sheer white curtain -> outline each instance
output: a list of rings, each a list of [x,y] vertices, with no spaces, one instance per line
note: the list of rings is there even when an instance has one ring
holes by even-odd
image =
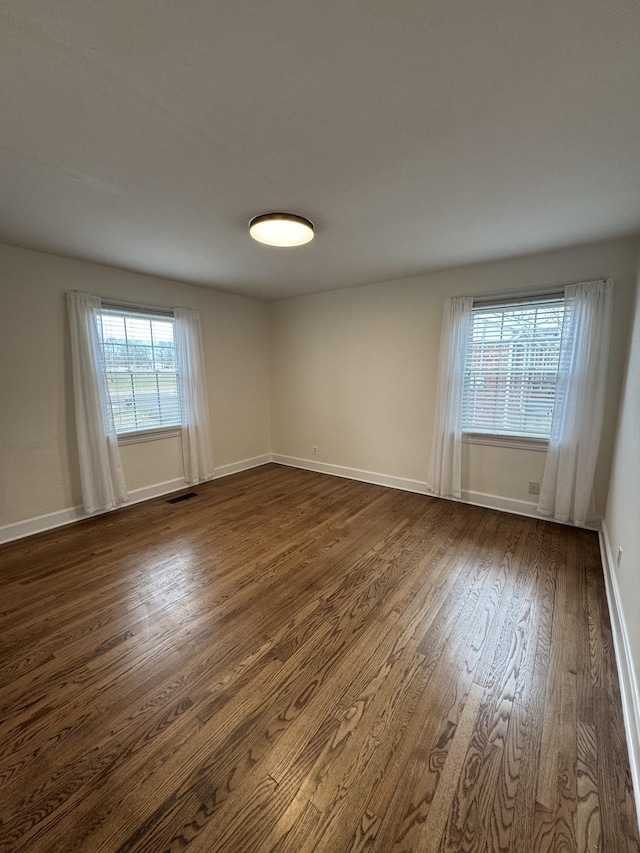
[[[559,372],[549,446],[538,506],[538,511],[557,520],[583,526],[588,516],[604,411],[604,401],[611,321],[613,282],[609,280],[586,282],[565,287],[565,314],[562,333]]]
[[[461,423],[465,362],[473,297],[459,297],[445,300],[443,318],[434,431],[427,483],[430,492],[440,496],[461,498]]]
[[[98,297],[82,292],[67,292],[67,299],[70,328],[76,422],[81,481],[84,508],[88,513],[112,508],[127,501],[127,493],[121,463],[116,433],[109,401],[99,318],[102,303]]]
[[[209,417],[200,322],[198,313],[190,309],[175,308],[174,312],[176,357],[179,377],[182,418],[182,442],[185,480],[192,485],[212,478],[214,474],[209,421]]]

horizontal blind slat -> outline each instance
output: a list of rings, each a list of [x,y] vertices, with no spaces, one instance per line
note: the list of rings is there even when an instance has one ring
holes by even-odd
[[[464,430],[468,431],[548,438],[554,404],[564,303],[562,299],[549,299],[526,304],[522,303],[473,307],[472,311],[465,369],[462,422]]]
[[[100,319],[107,383],[115,428],[118,433],[181,425],[181,413],[174,339],[174,321],[172,317],[109,308],[102,311]]]

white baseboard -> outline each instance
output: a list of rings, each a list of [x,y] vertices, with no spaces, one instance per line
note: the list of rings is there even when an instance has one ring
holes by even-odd
[[[16,522],[0,526],[0,545],[38,533],[52,529],[83,519],[87,516],[82,506],[75,506]]]
[[[502,496],[468,490],[462,490],[462,501],[487,508],[505,511],[514,514],[543,519],[544,517],[538,513],[536,508],[537,502],[524,501],[519,499],[507,498]]]
[[[54,512],[6,525],[0,527],[0,544],[2,544],[72,523],[84,519],[97,516],[113,510],[106,510],[101,512],[87,513],[82,506],[75,506]],[[137,489],[129,491],[129,500],[122,507],[129,506],[185,488],[187,485],[183,477]]]
[[[287,456],[280,454],[272,454],[271,461],[283,465],[369,483],[422,494],[430,495],[425,482],[384,474],[301,458]]]
[[[412,492],[434,497],[428,488],[426,482],[316,461],[317,460],[286,456],[281,454],[272,454],[272,461],[279,464],[327,474]],[[469,490],[463,490],[460,502],[553,522],[562,523],[536,512],[537,502],[533,502]],[[584,526],[590,529],[599,530],[600,522],[599,518],[592,518]],[[439,498],[449,500],[459,500],[454,498]]]
[[[640,698],[623,606],[616,576],[615,567],[607,526],[603,520],[599,534],[601,555],[619,679],[623,714],[637,817],[640,827]]]
[[[276,463],[374,484],[426,495],[433,496],[429,490],[426,482],[321,462],[314,460],[292,457],[279,454],[272,454],[272,461]],[[517,499],[513,499],[491,494],[468,490],[463,490],[460,502],[467,503],[486,508],[493,509],[545,520],[550,520],[536,511],[536,503]],[[444,498],[448,500],[457,500],[452,498]]]
[[[272,461],[272,454],[269,453],[221,466],[215,469],[215,474],[214,479],[226,476],[263,465]]]
[[[171,480],[129,491],[128,493],[129,501],[122,506],[127,506],[165,495],[188,487],[183,477]]]
[[[406,478],[307,459],[277,454],[268,453],[221,466],[216,469],[213,480],[272,462],[279,464],[425,495],[432,496],[425,481]],[[0,544],[58,527],[96,514],[88,515],[80,505],[0,527]],[[483,507],[550,521],[537,512],[535,503],[466,489],[462,494],[461,502]],[[130,491],[126,506],[186,488],[188,484],[181,478]],[[598,520],[585,526],[598,529]]]
[[[6,525],[0,526],[0,544],[6,543],[68,524],[87,518],[95,517],[103,513],[86,513],[82,506],[75,506]],[[129,500],[123,507],[135,504],[187,488],[189,484],[182,478],[174,479],[129,491]],[[217,479],[271,462],[271,454],[265,454],[260,456],[225,465],[216,469],[213,479]]]

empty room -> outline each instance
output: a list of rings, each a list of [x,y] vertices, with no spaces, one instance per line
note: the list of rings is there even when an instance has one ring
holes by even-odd
[[[640,7],[629,0],[550,2],[290,2],[5,0],[0,15],[0,851],[104,853],[339,853],[540,852],[640,853],[640,109]]]

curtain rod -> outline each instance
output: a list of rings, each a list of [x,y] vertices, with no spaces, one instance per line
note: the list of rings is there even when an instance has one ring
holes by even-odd
[[[107,309],[115,309],[140,313],[164,315],[174,317],[174,308],[166,307],[151,306],[138,303],[109,299],[101,298],[102,306]]]
[[[480,295],[468,294],[474,299],[474,303],[485,304],[498,301],[531,299],[548,297],[552,298],[564,296],[564,289],[568,286],[582,283],[585,281],[606,281],[606,277],[597,277],[592,279],[582,279],[522,290],[500,291],[493,293]]]

